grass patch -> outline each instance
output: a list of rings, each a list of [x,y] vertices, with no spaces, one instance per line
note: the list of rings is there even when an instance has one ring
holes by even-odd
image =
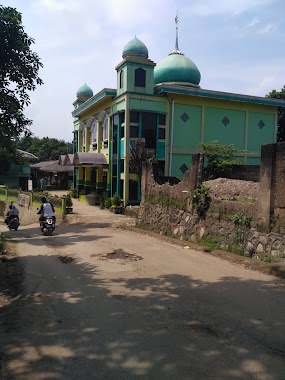
[[[217,238],[214,237],[210,235],[206,235],[199,239],[198,238],[197,243],[207,248],[211,252],[213,251],[221,248],[221,241]]]
[[[201,238],[201,239],[197,240],[197,243],[207,248],[207,251],[211,252],[215,250],[221,250],[230,252],[240,256],[245,256],[244,248],[240,246],[240,245],[227,242],[223,239],[219,237],[215,237],[210,235],[206,235]]]

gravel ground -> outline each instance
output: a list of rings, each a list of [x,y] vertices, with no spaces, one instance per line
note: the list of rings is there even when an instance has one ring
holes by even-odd
[[[204,185],[211,188],[211,193],[214,197],[223,198],[223,197],[228,198],[236,197],[247,198],[258,198],[259,183],[249,181],[235,180],[223,178],[218,178],[218,179],[206,181],[205,180]]]

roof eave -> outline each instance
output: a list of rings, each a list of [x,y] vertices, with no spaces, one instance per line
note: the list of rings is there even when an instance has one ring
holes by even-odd
[[[112,98],[117,95],[116,94],[116,89],[113,89],[105,88],[99,92],[92,97],[87,100],[71,113],[73,117],[77,117],[79,116],[88,109],[95,104],[97,104],[107,99],[108,98]]]
[[[261,97],[239,94],[223,92],[210,90],[206,90],[199,88],[188,88],[183,86],[171,85],[164,83],[160,83],[154,86],[154,91],[156,94],[169,93],[189,95],[210,98],[234,101],[251,103],[260,104],[277,107],[285,107],[285,101],[276,99]]]

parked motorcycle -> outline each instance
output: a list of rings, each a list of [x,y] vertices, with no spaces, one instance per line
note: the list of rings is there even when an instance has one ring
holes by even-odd
[[[55,224],[53,218],[49,217],[47,217],[42,221],[41,222],[41,231],[42,231],[44,235],[49,236],[53,235],[52,234],[55,229]]]

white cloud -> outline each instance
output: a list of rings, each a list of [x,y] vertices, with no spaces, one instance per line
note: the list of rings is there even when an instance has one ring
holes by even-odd
[[[260,29],[259,28],[258,33],[262,35],[267,34],[271,32],[276,29],[277,25],[272,23],[269,23],[267,24]]]
[[[249,10],[263,6],[271,5],[278,0],[217,0],[213,1],[213,0],[197,0],[188,7],[189,15],[198,16],[208,16],[220,14],[227,14],[235,16],[243,13]]]
[[[39,0],[37,6],[47,8],[48,10],[55,11],[64,11],[68,10],[69,11],[75,11],[79,9],[80,9],[80,3],[79,1],[71,0]]]
[[[254,17],[245,27],[250,29],[251,28],[252,28],[261,22],[257,19],[259,18]]]
[[[245,62],[221,64],[218,73],[215,68],[207,67],[206,66],[204,75],[202,75],[203,83],[201,83],[202,87],[207,89],[223,91],[258,96],[264,96],[275,88],[276,90],[281,89],[285,82],[285,57],[281,58],[270,61],[256,62],[246,66]]]

